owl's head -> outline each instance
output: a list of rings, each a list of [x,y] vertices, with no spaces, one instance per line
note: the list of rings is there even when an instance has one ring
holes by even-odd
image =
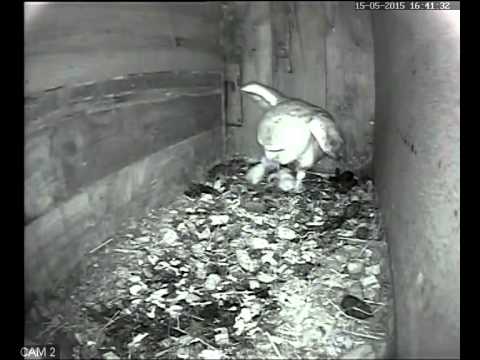
[[[257,137],[258,143],[265,149],[265,155],[268,159],[273,160],[285,165],[294,161],[305,151],[311,138],[311,134],[309,128],[304,124],[292,117],[286,116],[277,116],[269,117],[267,113],[258,126]]]

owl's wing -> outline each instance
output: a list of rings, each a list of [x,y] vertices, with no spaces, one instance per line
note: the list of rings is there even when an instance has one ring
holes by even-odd
[[[241,91],[247,94],[261,107],[265,109],[269,109],[274,106],[275,106],[286,99],[281,93],[267,86],[261,84],[257,82],[249,82],[240,88]]]
[[[337,160],[341,157],[341,152],[344,142],[344,141],[334,121],[328,113],[318,112],[312,116],[307,124],[312,134],[323,151],[329,156]]]

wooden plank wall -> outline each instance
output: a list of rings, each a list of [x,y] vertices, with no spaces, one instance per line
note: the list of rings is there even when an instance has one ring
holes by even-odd
[[[370,122],[374,120],[374,72],[373,45],[370,16],[368,12],[355,11],[352,2],[311,2],[305,1],[285,2],[274,1],[244,4],[244,15],[243,28],[246,40],[242,45],[244,53],[242,60],[242,82],[257,80],[273,86],[289,96],[301,98],[325,107],[332,112],[337,119],[347,141],[348,167],[364,172],[370,166],[372,154],[373,127]],[[243,102],[244,127],[228,128],[228,151],[244,153],[254,157],[260,156],[260,149],[256,142],[255,132],[261,114],[252,101],[246,98]],[[281,52],[282,47],[287,47],[287,56]]]
[[[182,70],[214,70],[223,69],[223,61],[219,38],[221,11],[218,3],[164,3],[160,2],[142,3],[98,3],[48,3],[42,7],[26,26],[25,41],[25,58],[26,92],[35,91],[82,82],[99,81],[131,73]]]
[[[190,4],[77,4],[49,4],[31,20],[26,38],[25,142],[25,278],[27,291],[42,291],[68,274],[85,252],[99,244],[112,234],[127,216],[140,216],[150,209],[166,203],[183,190],[190,179],[200,176],[203,170],[221,158],[224,150],[223,89],[223,65],[219,43],[218,4],[206,3]]]

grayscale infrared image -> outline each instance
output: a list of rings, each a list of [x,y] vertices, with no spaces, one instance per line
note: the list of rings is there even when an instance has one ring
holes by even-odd
[[[23,359],[339,359],[460,358],[460,1],[200,1],[196,2],[24,2],[24,344],[18,351]]]

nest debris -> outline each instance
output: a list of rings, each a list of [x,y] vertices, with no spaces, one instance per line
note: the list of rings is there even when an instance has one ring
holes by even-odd
[[[387,250],[371,181],[361,182],[349,180],[350,185],[338,184],[338,176],[328,179],[310,175],[305,180],[305,191],[301,194],[283,192],[265,182],[252,186],[244,180],[249,164],[243,159],[234,159],[211,169],[205,184],[192,184],[186,192],[167,207],[151,210],[143,218],[129,219],[117,233],[88,254],[75,274],[55,291],[56,296],[34,306],[27,317],[27,329],[35,342],[53,342],[61,345],[63,356],[74,358],[246,359],[269,358],[383,358],[392,336],[392,292]]]

